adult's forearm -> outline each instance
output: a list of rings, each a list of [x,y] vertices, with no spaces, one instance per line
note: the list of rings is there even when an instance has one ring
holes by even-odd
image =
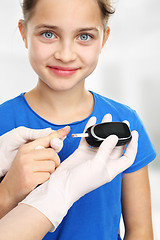
[[[41,240],[51,228],[52,226],[51,222],[40,212],[36,209],[27,205],[23,204],[20,204],[0,220],[0,240],[8,239],[9,240],[18,240],[16,239],[26,240],[30,239],[31,240]]]

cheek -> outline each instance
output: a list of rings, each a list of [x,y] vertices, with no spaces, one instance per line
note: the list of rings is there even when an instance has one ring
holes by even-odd
[[[97,62],[99,58],[100,52],[100,47],[98,46],[93,47],[89,48],[84,51],[83,52],[83,59],[85,64],[92,67],[93,66],[94,68],[97,64]]]
[[[32,40],[29,44],[28,48],[29,58],[32,65],[41,64],[45,63],[46,59],[48,59],[49,56],[51,52],[45,45],[40,43],[40,42]]]

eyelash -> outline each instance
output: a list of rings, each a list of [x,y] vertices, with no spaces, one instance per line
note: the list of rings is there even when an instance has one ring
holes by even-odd
[[[53,32],[49,31],[44,31],[46,32],[42,32],[41,35],[42,36],[46,39],[49,39],[47,40],[55,38],[55,34]],[[45,34],[52,34],[52,37],[50,38],[45,37]]]
[[[90,38],[86,40],[82,40],[80,41],[87,42],[92,39],[93,39],[93,36],[87,33],[85,33],[81,34],[78,38],[79,40],[81,36],[86,36]]]
[[[90,41],[90,40],[94,38],[91,34],[85,33],[83,33],[78,36],[78,40],[79,40],[84,43],[86,43]],[[47,40],[51,40],[55,38],[56,38],[55,32],[54,34],[52,31],[45,31],[41,33],[40,34],[43,38]],[[85,40],[80,39],[80,37],[82,37],[83,36],[87,36],[87,39]],[[50,34],[50,36],[53,35],[51,36],[53,37],[49,37],[49,38],[44,35],[46,34]]]

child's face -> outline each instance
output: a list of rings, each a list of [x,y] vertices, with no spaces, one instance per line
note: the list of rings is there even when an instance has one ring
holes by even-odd
[[[40,80],[46,84],[51,88],[55,90],[67,90],[84,82],[85,78],[91,74],[95,68],[102,48],[109,34],[109,30],[108,28],[104,37],[104,28],[99,7],[96,0],[39,0],[32,17],[27,24],[27,29],[20,29],[29,52],[29,56],[32,67],[38,75]]]

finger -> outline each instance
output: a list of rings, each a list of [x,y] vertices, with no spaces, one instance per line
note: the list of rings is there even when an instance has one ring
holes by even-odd
[[[33,189],[37,186],[44,183],[50,179],[51,174],[48,172],[39,172],[41,173],[38,172],[36,173],[35,174],[35,178],[34,183],[35,181],[35,187]]]
[[[51,174],[55,171],[56,167],[55,162],[50,160],[46,160],[44,161],[37,161],[33,168],[33,171],[36,172],[49,172]]]
[[[84,131],[85,133],[87,129],[92,126],[96,124],[96,117],[94,116],[90,118],[85,127]]]
[[[105,139],[100,146],[98,150],[95,158],[99,161],[101,161],[105,162],[111,154],[115,148],[118,141],[118,137],[115,135],[111,135]]]
[[[62,140],[58,138],[53,138],[50,143],[51,147],[55,150],[56,153],[58,153],[62,150],[63,146],[63,140]],[[44,149],[44,147],[42,146],[38,146],[34,149]]]
[[[41,149],[46,149],[42,146],[38,146],[34,149],[36,150]]]
[[[126,120],[122,121],[127,124],[130,129],[130,123]]]
[[[35,140],[41,137],[44,137],[52,133],[54,131],[50,128],[44,129],[30,129],[22,126],[17,128],[16,128],[9,132],[7,133],[12,135],[9,137],[13,140],[11,141],[12,145],[12,148],[17,149],[24,144],[33,140]]]
[[[65,137],[69,132],[70,131],[70,127],[68,126],[64,128],[63,128],[53,132],[53,133],[45,137],[38,139],[27,144],[25,145],[27,145],[26,149],[29,151],[30,150],[36,149],[36,147],[41,146],[45,148],[46,148],[50,147],[50,143],[53,138],[60,138],[60,139]]]
[[[55,153],[58,153],[62,150],[63,146],[63,140],[62,140],[58,138],[53,138],[50,143],[51,147],[57,152]]]
[[[65,127],[53,132],[53,133],[48,136],[48,137],[50,140],[50,141],[54,138],[58,138],[63,140],[68,134],[70,131],[70,127],[69,126],[65,126]]]
[[[47,136],[53,132],[54,131],[50,128],[42,129],[32,129],[21,126],[22,127],[18,127],[18,128],[14,130],[18,132],[16,133],[26,142],[30,140],[35,140],[39,138],[41,138]]]
[[[107,114],[103,117],[102,122],[103,123],[108,122],[112,122],[112,115],[111,114]]]
[[[58,167],[60,164],[60,159],[58,155],[57,154],[54,149],[50,148],[46,148],[48,149],[40,149],[31,151],[30,153],[32,156],[33,160],[38,162],[39,161],[43,161],[45,162],[46,160],[50,160],[54,162],[56,167]]]
[[[130,159],[132,163],[133,162],[134,162],[137,152],[138,144],[138,132],[136,131],[132,131],[132,139],[130,143],[128,144],[125,152],[123,157],[126,158]]]
[[[132,139],[130,143],[128,145],[125,153],[124,156],[123,156],[116,161],[116,164],[112,163],[114,164],[114,172],[115,176],[124,171],[132,165],[136,157],[138,145],[138,135],[137,131],[133,131],[132,134]]]
[[[85,127],[84,132],[85,133],[88,128],[96,124],[96,117],[94,116],[90,118]],[[81,138],[80,145],[80,146],[84,145],[88,147],[89,146],[86,141],[85,138]]]
[[[111,155],[110,156],[111,159],[116,159],[121,157],[124,152],[125,148],[125,145],[121,146],[116,146],[113,150]]]

